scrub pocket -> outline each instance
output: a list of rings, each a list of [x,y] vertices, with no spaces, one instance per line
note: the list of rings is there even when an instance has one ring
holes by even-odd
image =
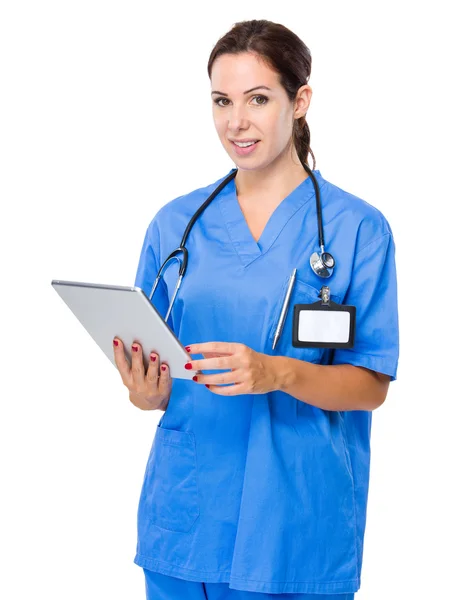
[[[152,462],[147,474],[147,487],[150,491],[150,516],[153,523],[165,529],[177,532],[188,532],[199,516],[199,509],[197,479],[197,459],[194,433],[163,428],[158,425],[153,448]]]
[[[320,363],[326,348],[310,347],[294,347],[292,344],[292,333],[294,310],[295,304],[311,304],[317,302],[321,302],[319,295],[320,290],[307,283],[297,276],[296,276],[289,303],[288,309],[283,328],[274,350],[272,350],[273,341],[287,289],[289,278],[288,276],[282,284],[278,302],[275,308],[272,324],[270,329],[268,342],[270,349],[270,354],[275,355],[282,355],[314,363]],[[331,299],[339,303],[339,297],[331,293]]]

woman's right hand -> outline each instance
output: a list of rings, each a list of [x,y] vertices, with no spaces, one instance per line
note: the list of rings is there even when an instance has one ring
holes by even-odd
[[[129,391],[129,399],[134,405],[142,410],[154,410],[158,409],[165,411],[169,402],[172,386],[172,379],[169,373],[169,369],[168,365],[164,364],[165,370],[159,368],[159,357],[155,352],[151,352],[150,356],[156,358],[156,361],[149,360],[149,365],[146,374],[143,362],[142,349],[141,345],[135,342],[132,344],[132,367],[128,362],[125,355],[123,343],[121,339],[114,337],[114,351],[115,361],[123,382]]]

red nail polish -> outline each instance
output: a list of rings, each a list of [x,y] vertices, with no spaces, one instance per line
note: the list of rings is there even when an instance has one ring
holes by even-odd
[[[205,384],[205,385],[208,389],[210,386],[209,384]]]
[[[138,351],[138,347],[133,345],[132,348],[132,350],[136,352]]]
[[[197,376],[193,376],[193,380],[197,382],[198,378]]]
[[[166,366],[164,365],[163,364],[161,368],[164,372],[166,370]]]
[[[156,360],[156,356],[152,356],[151,354],[150,358],[152,362],[155,362]]]
[[[114,346],[118,346],[118,341],[117,340],[113,340],[113,342]]]
[[[190,370],[192,369],[192,364],[190,363],[186,363],[185,365],[185,369]]]
[[[190,352],[190,346],[186,346],[185,348],[187,352]]]

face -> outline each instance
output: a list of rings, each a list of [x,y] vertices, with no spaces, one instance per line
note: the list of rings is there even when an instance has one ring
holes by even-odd
[[[292,130],[295,119],[305,115],[309,106],[312,90],[307,84],[301,87],[294,102],[289,101],[287,94],[279,82],[279,74],[272,70],[254,53],[242,53],[238,55],[223,54],[214,61],[211,72],[212,110],[215,127],[224,148],[235,164],[242,169],[257,169],[265,167],[284,154],[292,152],[297,156],[292,140]],[[248,148],[239,148],[232,140],[258,141]]]

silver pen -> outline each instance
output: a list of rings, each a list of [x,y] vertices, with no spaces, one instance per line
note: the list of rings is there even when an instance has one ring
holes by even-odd
[[[295,279],[297,269],[295,268],[292,273],[290,277],[288,287],[279,319],[276,332],[274,338],[273,342],[272,349],[274,349],[278,340],[280,336],[287,313],[289,304],[289,301],[293,287]]]

